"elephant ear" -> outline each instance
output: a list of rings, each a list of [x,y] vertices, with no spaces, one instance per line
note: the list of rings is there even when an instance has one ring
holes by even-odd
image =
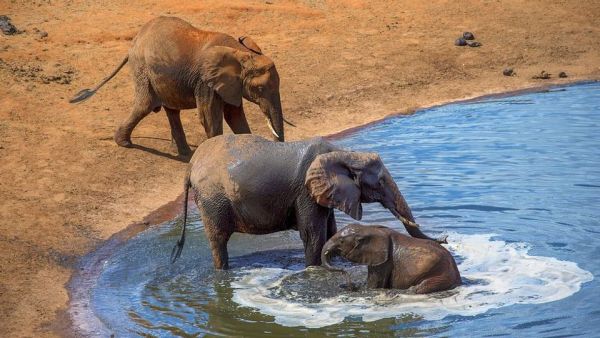
[[[245,47],[249,50],[257,54],[261,55],[263,54],[260,48],[253,39],[247,36],[242,36],[238,38],[238,41]]]
[[[355,242],[354,247],[346,256],[350,261],[371,266],[376,266],[385,263],[389,259],[391,251],[393,247],[391,235],[386,228],[371,226],[364,226],[364,231],[362,231],[354,237]]]
[[[207,49],[202,55],[202,81],[208,85],[212,89],[227,103],[239,107],[242,102],[242,81],[240,76],[242,69],[238,55],[240,53],[232,48],[217,46]]]
[[[335,208],[347,214],[356,220],[360,220],[362,216],[361,193],[358,177],[357,169],[348,163],[348,152],[344,151],[335,151],[329,153],[318,155],[308,168],[305,179],[305,184],[314,200],[321,206],[329,208]]]

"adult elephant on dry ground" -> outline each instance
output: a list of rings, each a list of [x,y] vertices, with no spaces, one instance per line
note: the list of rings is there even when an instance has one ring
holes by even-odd
[[[187,197],[190,186],[195,192],[195,200],[200,212],[211,247],[215,269],[228,269],[227,241],[234,232],[262,234],[291,229],[298,230],[304,244],[306,265],[321,265],[321,249],[328,238],[336,234],[336,223],[332,208],[337,208],[359,221],[362,216],[362,203],[379,202],[401,220],[410,234],[420,238],[431,239],[420,231],[414,220],[410,209],[388,171],[377,154],[345,151],[320,138],[299,142],[282,143],[269,141],[255,135],[223,135],[208,140],[201,144],[192,158],[185,182],[184,221],[182,236],[173,250],[172,259],[176,259],[181,252],[185,239],[185,229],[187,210]]]
[[[226,34],[199,30],[183,20],[173,17],[159,17],[145,24],[135,38],[128,54],[116,70],[93,89],[83,89],[70,102],[80,102],[90,97],[116,74],[126,63],[130,63],[135,84],[135,97],[131,114],[118,128],[114,137],[117,144],[124,147],[132,147],[131,134],[138,123],[152,111],[158,112],[164,106],[170,125],[172,137],[181,156],[191,154],[180,119],[180,110],[197,108],[199,117],[208,138],[223,134],[223,116],[234,133],[251,133],[243,110],[242,97],[258,105],[266,117],[268,125],[276,140],[284,141],[283,119],[279,89],[279,75],[272,60],[263,54],[258,46],[249,37],[242,37],[237,40]]]
[[[451,254],[437,242],[410,237],[383,226],[365,226],[357,224],[351,224],[346,227],[329,239],[322,249],[322,258],[323,266],[332,270],[341,270],[331,266],[330,260],[334,255],[339,255],[353,262],[368,265],[368,287],[375,288],[385,288],[408,289],[412,287],[415,293],[420,294],[448,290],[461,285],[461,278],[455,262]]]

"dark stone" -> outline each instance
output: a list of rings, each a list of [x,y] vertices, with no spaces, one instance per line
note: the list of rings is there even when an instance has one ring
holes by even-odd
[[[505,68],[503,71],[503,75],[506,76],[511,76],[515,75],[515,74],[512,68]]]
[[[531,78],[533,79],[550,79],[550,76],[551,74],[543,70],[539,73],[541,74],[535,75]]]
[[[21,32],[10,22],[11,20],[8,16],[2,15],[0,15],[0,30],[6,35],[11,35],[18,34]]]
[[[558,78],[566,78],[569,76],[565,73],[567,72],[561,71],[563,72],[560,72],[558,76],[560,77]]]
[[[39,38],[44,38],[48,37],[48,33],[44,31],[41,31],[37,34],[41,37]]]
[[[475,41],[470,41],[466,42],[469,47],[479,47],[483,45],[479,42]]]
[[[456,45],[454,46],[463,46],[467,45],[467,41],[463,38],[458,38],[459,39],[456,39],[454,44]]]
[[[464,32],[463,34],[463,38],[466,40],[474,40],[475,38],[473,33],[469,32]]]

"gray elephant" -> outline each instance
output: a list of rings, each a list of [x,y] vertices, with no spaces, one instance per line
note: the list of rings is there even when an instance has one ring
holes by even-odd
[[[164,106],[170,125],[172,138],[180,155],[191,154],[180,119],[180,110],[197,108],[199,117],[208,138],[223,134],[223,117],[234,133],[251,133],[243,110],[242,97],[258,105],[265,115],[268,125],[276,140],[284,141],[283,118],[279,89],[279,75],[272,60],[266,56],[251,38],[242,37],[237,40],[226,34],[199,30],[181,19],[172,17],[159,17],[145,24],[135,38],[128,54],[116,70],[93,89],[83,89],[70,102],[79,102],[88,98],[113,77],[126,63],[130,63],[135,84],[135,97],[131,114],[118,128],[114,137],[117,144],[126,147],[132,147],[131,134],[138,123],[152,111],[158,112]]]
[[[341,270],[332,266],[330,261],[333,256],[339,255],[353,262],[368,265],[368,276],[367,283],[369,288],[378,288],[413,289],[415,293],[421,294],[453,289],[461,284],[461,277],[453,257],[444,247],[434,241],[412,238],[384,226],[365,226],[357,224],[351,224],[341,230],[328,240],[322,249],[322,258],[323,266],[331,270]]]
[[[379,202],[401,221],[412,236],[427,239],[431,239],[420,231],[414,220],[410,209],[388,171],[377,154],[346,151],[320,138],[299,142],[279,143],[251,135],[223,135],[208,140],[201,144],[192,158],[185,182],[184,221],[182,236],[173,250],[172,257],[173,261],[180,255],[185,239],[185,228],[187,213],[187,196],[191,186],[195,193],[195,200],[200,212],[211,247],[215,269],[228,269],[227,241],[234,232],[263,234],[292,229],[298,230],[304,244],[306,265],[321,265],[321,248],[328,239],[336,233],[336,223],[332,208],[337,208],[359,221],[362,216],[362,203]]]

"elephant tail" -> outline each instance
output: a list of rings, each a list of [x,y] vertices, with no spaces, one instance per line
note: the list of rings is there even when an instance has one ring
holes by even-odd
[[[171,256],[171,263],[173,263],[178,259],[181,254],[185,242],[185,238],[187,218],[188,201],[189,193],[189,189],[191,185],[190,177],[191,173],[191,170],[188,170],[185,177],[184,186],[183,212],[183,224],[182,233],[180,238],[177,242],[172,251]]]
[[[95,88],[91,89],[87,88],[82,90],[76,94],[73,98],[69,100],[69,103],[76,103],[81,102],[87,99],[95,94],[97,90],[98,90],[105,84],[115,76],[128,61],[128,56],[126,56],[116,69],[107,77],[100,82]]]

